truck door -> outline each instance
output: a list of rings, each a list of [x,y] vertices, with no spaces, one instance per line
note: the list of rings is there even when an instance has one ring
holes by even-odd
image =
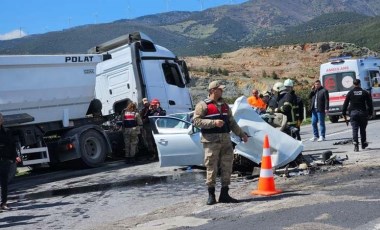
[[[185,83],[180,71],[180,67],[174,61],[170,60],[143,60],[143,67],[145,75],[147,89],[147,93],[149,98],[159,98],[161,103],[162,107],[167,110],[168,114],[189,111],[192,109],[191,97]]]
[[[165,86],[165,82],[163,78],[162,68],[161,67],[162,61],[160,60],[143,60],[142,63],[142,67],[143,77],[145,82],[147,95],[148,99],[152,99],[155,98],[159,99],[161,107],[166,110],[168,109],[168,100],[166,91]]]

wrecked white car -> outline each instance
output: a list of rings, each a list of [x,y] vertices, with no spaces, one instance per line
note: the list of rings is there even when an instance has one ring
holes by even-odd
[[[240,138],[231,133],[231,140],[235,146],[234,153],[239,155],[257,164],[260,164],[263,150],[262,148],[263,144],[264,136],[268,134],[272,157],[272,166],[278,168],[284,166],[296,159],[303,149],[302,142],[296,140],[265,122],[246,102],[246,97],[240,97],[235,102],[232,109],[235,119],[241,128],[250,136],[247,143],[241,142]],[[193,126],[191,121],[192,113],[183,113],[181,114],[174,114],[167,116],[154,116],[150,118],[154,136],[158,151],[160,164],[161,167],[172,166],[179,166],[200,165],[204,165],[204,154],[202,144],[200,140],[201,133],[199,128]]]

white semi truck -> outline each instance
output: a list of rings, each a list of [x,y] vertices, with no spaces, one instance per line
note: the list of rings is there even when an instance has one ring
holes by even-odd
[[[322,84],[329,92],[329,118],[332,123],[338,122],[339,118],[342,114],[342,109],[344,101],[349,90],[353,89],[353,79],[360,79],[362,88],[369,91],[373,99],[374,111],[373,117],[376,117],[376,112],[380,110],[380,58],[371,57],[365,58],[337,57],[339,58],[334,58],[320,66],[320,79]]]
[[[128,103],[135,102],[141,105],[142,98],[146,97],[150,100],[157,97],[161,102],[161,106],[170,113],[177,112],[186,112],[192,110],[193,106],[189,91],[186,85],[190,80],[185,62],[180,60],[170,51],[165,48],[153,43],[147,36],[141,33],[133,33],[118,38],[91,49],[92,53],[88,54],[53,55],[22,55],[0,56],[0,111],[4,116],[5,126],[11,130],[18,146],[17,150],[22,159],[22,165],[27,166],[48,163],[52,164],[79,159],[88,167],[95,167],[103,163],[107,155],[112,152],[112,133],[106,129]]]

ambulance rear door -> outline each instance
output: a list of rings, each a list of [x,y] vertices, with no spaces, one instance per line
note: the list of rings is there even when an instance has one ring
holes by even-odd
[[[342,114],[342,109],[344,101],[349,90],[353,89],[353,82],[358,76],[358,69],[356,60],[341,60],[323,64],[322,63],[320,72],[321,76],[321,82],[323,86],[329,93],[329,114],[331,122],[338,121],[339,116]],[[336,115],[338,117],[332,117]]]

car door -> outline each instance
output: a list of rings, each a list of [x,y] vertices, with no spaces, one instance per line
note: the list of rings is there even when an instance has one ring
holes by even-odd
[[[204,161],[204,154],[202,145],[200,141],[200,130],[196,128],[188,121],[169,116],[152,116],[154,117],[149,117],[155,142],[156,143],[159,156],[160,165],[161,167],[174,166],[203,165]]]

